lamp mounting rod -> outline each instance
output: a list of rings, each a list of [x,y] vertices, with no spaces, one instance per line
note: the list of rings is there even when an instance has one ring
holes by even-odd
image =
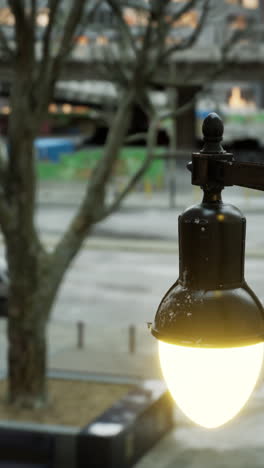
[[[221,144],[224,130],[224,126],[220,117],[215,113],[210,113],[203,122],[204,148],[198,153],[193,153],[192,158],[192,162],[188,164],[188,168],[192,173],[192,184],[200,186],[206,191],[214,190],[216,189],[221,190],[226,186],[232,186],[234,185],[264,191],[264,164],[259,163],[239,162],[235,160],[233,154],[225,151]]]

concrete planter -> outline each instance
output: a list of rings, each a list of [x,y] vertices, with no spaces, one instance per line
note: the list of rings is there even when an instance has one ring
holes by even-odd
[[[119,400],[111,407],[88,425],[82,429],[66,426],[29,423],[22,423],[0,420],[0,468],[101,468],[129,468],[167,432],[173,426],[173,405],[163,382],[156,380],[137,381],[133,379],[103,375],[93,375],[69,372],[50,372],[48,377],[114,383],[135,384],[134,389]]]

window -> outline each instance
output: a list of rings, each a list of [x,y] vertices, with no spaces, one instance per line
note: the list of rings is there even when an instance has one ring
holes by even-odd
[[[137,25],[138,19],[136,11],[131,8],[125,8],[124,13],[124,18],[126,22],[129,26],[133,26]]]
[[[47,8],[43,8],[38,10],[36,18],[36,23],[37,21],[38,26],[42,27],[46,27],[48,25],[49,21],[49,9]]]
[[[77,37],[76,38],[75,40],[78,45],[88,45],[89,43],[89,39],[88,37],[84,35],[81,35]]]
[[[14,26],[15,22],[15,19],[9,8],[5,7],[4,8],[0,8],[0,25],[10,26]],[[36,18],[36,22],[38,26],[42,27],[46,27],[48,25],[49,19],[49,9],[47,8],[40,8],[37,12]]]
[[[182,39],[176,37],[170,36],[166,38],[166,44],[171,46],[172,45],[180,44],[182,41]]]
[[[105,36],[98,36],[96,39],[96,43],[97,45],[101,45],[103,46],[108,44],[108,38]]]
[[[198,23],[198,13],[195,9],[184,14],[176,21],[173,24],[174,27],[189,27],[193,28],[197,27]]]
[[[242,0],[242,6],[246,7],[244,8],[253,9],[257,9],[259,6],[259,0]]]
[[[257,9],[259,6],[259,0],[226,0],[227,3],[235,5],[239,5],[245,8],[250,9]]]
[[[125,8],[124,11],[123,15],[126,22],[129,26],[144,26],[147,24],[148,18],[148,14],[144,12],[139,12],[132,8]]]
[[[231,29],[243,30],[244,29],[247,27],[247,20],[244,16],[240,15],[236,17],[231,19],[229,24],[230,24]]]
[[[2,25],[13,26],[15,22],[15,21],[14,17],[9,8],[5,7],[6,8],[0,8],[0,24]]]

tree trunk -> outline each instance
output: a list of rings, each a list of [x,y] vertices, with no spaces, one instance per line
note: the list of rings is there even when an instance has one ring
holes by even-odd
[[[25,81],[21,79],[13,88],[12,103],[12,112],[9,123],[9,155],[6,191],[6,196],[12,212],[12,220],[5,231],[5,238],[10,281],[8,316],[8,401],[16,406],[36,408],[44,405],[46,400],[45,376],[46,362],[45,328],[46,318],[39,296],[41,288],[42,272],[41,262],[45,257],[34,224],[35,192],[35,176],[34,139],[36,131],[36,120],[32,111]]]
[[[8,357],[8,374],[9,382],[8,393],[8,402],[20,407],[35,408],[39,408],[45,406],[47,399],[45,376],[46,372],[46,343],[45,330],[46,332],[45,322],[38,320],[36,312],[33,307],[31,312],[28,307],[26,311],[22,311],[19,305],[19,298],[15,298],[10,304],[9,312],[8,333],[9,344]],[[22,316],[22,319],[16,317],[16,314]]]
[[[7,253],[10,276],[10,284],[8,314],[8,402],[20,407],[37,408],[45,406],[47,401],[46,382],[46,324],[48,319],[49,311],[52,306],[55,295],[54,290],[50,281],[49,268],[50,264],[47,256],[32,236],[26,243],[17,233],[14,237],[10,234],[7,244]]]
[[[42,264],[45,260],[44,255],[42,260],[41,249],[33,235],[26,236],[22,229],[21,235],[17,226],[14,233],[10,233],[7,242],[7,254],[10,276],[10,284],[8,314],[8,401],[16,406],[34,408],[43,406],[46,401],[45,375],[46,371],[46,340],[45,336],[47,315],[45,306],[50,292],[46,291],[47,296],[43,300],[46,281],[45,276],[41,273],[43,269]]]
[[[46,327],[52,306],[59,286],[54,284],[51,272],[51,264],[50,259],[32,239],[32,252],[26,251],[27,245],[24,252],[21,256],[21,249],[11,236],[8,243],[8,260],[10,271],[10,288],[8,314],[8,401],[15,406],[35,409],[46,406],[49,400],[46,385]]]

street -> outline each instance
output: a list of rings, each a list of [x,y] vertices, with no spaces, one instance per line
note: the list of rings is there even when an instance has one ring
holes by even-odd
[[[142,324],[152,320],[155,311],[163,295],[172,283],[178,278],[178,256],[174,253],[162,254],[158,252],[131,252],[107,250],[92,250],[84,249],[74,262],[66,277],[60,292],[54,309],[53,318],[57,320],[77,321],[81,320],[91,324],[99,324],[103,326],[110,319],[111,326],[137,324]],[[263,278],[264,274],[264,258],[247,258],[246,265],[246,277],[249,284],[259,297],[264,300]]]
[[[183,207],[171,210],[166,207],[167,200],[166,195],[144,200],[140,207],[136,203],[136,196],[121,210],[94,227],[92,236],[88,238],[82,251],[76,259],[66,276],[55,306],[53,317],[58,320],[83,320],[87,322],[103,324],[110,314],[112,324],[118,323],[124,325],[137,324],[151,320],[162,295],[177,278],[178,272],[177,219]],[[264,200],[262,196],[256,200],[246,199],[240,196],[230,200],[245,211],[247,219],[246,254],[246,280],[260,298],[264,300],[263,280],[264,266],[264,230],[263,215]],[[37,220],[40,232],[44,242],[48,240],[51,250],[73,216],[76,207],[67,204],[61,205],[51,205],[41,204],[37,213]],[[181,203],[186,206],[195,202],[185,193]]]

